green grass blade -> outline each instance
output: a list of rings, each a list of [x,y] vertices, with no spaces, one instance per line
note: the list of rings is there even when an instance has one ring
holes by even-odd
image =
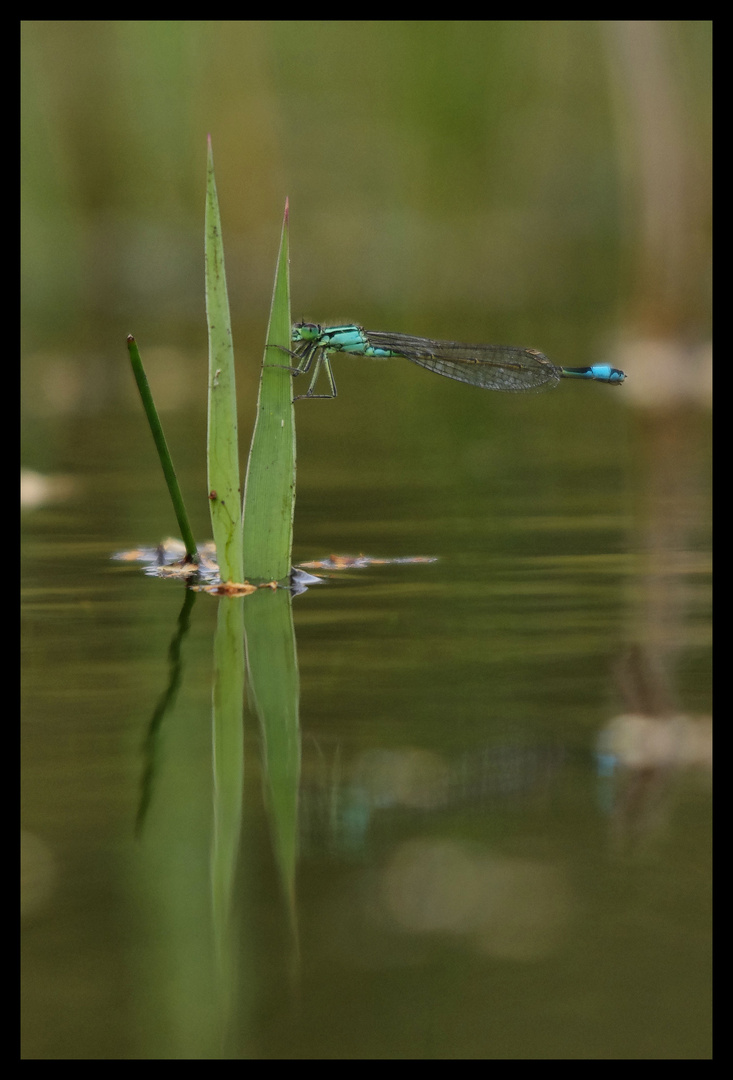
[[[182,539],[186,547],[186,556],[189,561],[198,562],[197,550],[175,471],[164,434],[135,339],[132,334],[127,337],[128,350],[133,371],[146,415],[155,443],[181,533]]]
[[[288,230],[289,209],[286,201],[280,247],[258,399],[257,413],[248,463],[243,511],[244,570],[248,580],[281,581],[290,573],[295,490],[295,429],[292,399],[292,377],[288,369],[291,358],[275,346],[289,350],[291,333]]]
[[[221,580],[241,583],[244,578],[242,559],[241,495],[239,473],[237,427],[237,412],[234,359],[221,227],[214,172],[212,145],[209,137],[205,226],[206,301],[209,342],[207,466],[211,519]]]

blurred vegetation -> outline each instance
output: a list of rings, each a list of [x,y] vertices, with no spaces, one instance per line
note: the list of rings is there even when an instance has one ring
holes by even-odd
[[[685,222],[698,263],[686,272],[690,317],[705,321],[708,306],[711,107],[711,24],[706,22],[602,23],[587,21],[377,22],[34,21],[22,23],[22,266],[24,347],[30,351],[69,342],[72,352],[119,340],[153,322],[162,343],[179,344],[205,341],[202,252],[206,133],[215,141],[233,317],[256,326],[260,342],[266,325],[278,223],[286,194],[293,212],[293,314],[321,320],[348,318],[407,332],[518,341],[518,324],[534,342],[532,327],[585,319],[610,324],[634,290],[644,173],[634,141],[634,107],[623,96],[631,85],[638,110],[668,118],[670,97],[679,120],[663,125],[668,145],[681,143],[693,166],[684,173],[696,216]]]

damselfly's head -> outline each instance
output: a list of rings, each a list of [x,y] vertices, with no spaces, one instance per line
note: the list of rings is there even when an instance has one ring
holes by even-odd
[[[296,324],[292,327],[291,338],[292,342],[307,342],[316,340],[322,335],[322,328],[320,325],[306,322],[301,322]]]

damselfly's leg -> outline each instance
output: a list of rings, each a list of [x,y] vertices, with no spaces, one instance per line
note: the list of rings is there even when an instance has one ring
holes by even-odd
[[[285,365],[267,365],[269,366],[285,368],[295,377],[301,374],[306,373],[313,367],[313,372],[308,389],[305,394],[295,396],[292,401],[309,398],[331,399],[337,397],[337,390],[329,359],[325,351],[320,348],[316,342],[308,342],[298,351],[288,350],[281,346],[269,346],[287,354],[299,361],[296,367]],[[322,367],[325,372],[328,380],[330,392],[326,394],[316,394],[314,392]]]
[[[274,348],[297,360],[299,366],[292,366],[284,364],[267,364],[268,367],[275,367],[287,370],[294,376],[298,375],[309,370],[312,362],[312,351],[309,351],[310,355],[290,350],[278,345],[268,345],[267,348]]]
[[[303,395],[299,395],[293,398],[294,401],[306,398],[329,399],[333,399],[337,397],[337,390],[329,359],[325,351],[318,350],[319,355],[317,357],[312,378],[307,392]],[[320,372],[322,366],[329,382],[330,393],[326,394],[315,394],[314,391]],[[307,367],[300,370],[306,371]]]

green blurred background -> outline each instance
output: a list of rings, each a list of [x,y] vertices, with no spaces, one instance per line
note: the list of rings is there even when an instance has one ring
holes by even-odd
[[[126,333],[137,333],[145,357],[155,347],[175,350],[163,368],[185,370],[185,356],[204,352],[203,229],[206,135],[213,137],[237,353],[245,398],[259,366],[284,199],[291,204],[293,315],[319,321],[353,320],[379,330],[537,346],[564,365],[596,359],[626,332],[705,340],[709,330],[711,75],[711,24],[704,22],[483,21],[479,22],[288,21],[276,22],[39,21],[22,23],[22,298],[24,406],[31,414],[103,407],[130,388],[122,352]]]
[[[480,1056],[692,1056],[709,1054],[709,811],[707,787],[681,803],[656,858],[645,848],[620,865],[608,822],[596,805],[595,740],[617,712],[655,711],[612,676],[612,661],[630,644],[654,659],[681,711],[710,716],[711,24],[703,21],[253,22],[47,21],[22,23],[22,464],[34,473],[23,521],[24,628],[23,825],[40,850],[28,859],[48,898],[24,934],[25,1057],[188,1056],[217,1005],[200,973],[209,962],[197,900],[208,880],[210,650],[217,602],[197,601],[179,710],[163,744],[161,817],[175,824],[152,835],[146,867],[133,838],[145,727],[167,677],[164,659],[179,616],[181,588],[109,560],[115,550],[159,543],[176,525],[127,361],[126,334],[137,337],[198,539],[211,536],[205,462],[207,357],[204,287],[205,136],[212,134],[237,361],[240,459],[248,452],[285,198],[290,200],[293,317],[427,336],[537,347],[564,366],[609,361],[629,372],[623,388],[571,382],[544,396],[483,393],[405,364],[333,358],[339,401],[297,402],[298,472],[294,562],[335,553],[439,556],[436,564],[376,567],[297,598],[295,609],[302,688],[304,833],[313,852],[330,849],[307,812],[342,790],[319,780],[322,759],[345,767],[400,746],[472,764],[511,739],[532,767],[544,745],[567,747],[569,767],[551,790],[510,812],[479,802],[377,826],[374,864],[409,832],[449,834],[566,864],[579,913],[558,960],[500,969],[444,949],[395,973],[376,935],[359,937],[364,882],[303,856],[298,900],[305,954],[301,1016],[291,1038],[288,981],[272,962],[280,895],[266,838],[246,848],[243,984],[253,1000],[241,1012],[243,1056],[325,1055]],[[194,960],[179,994],[157,950]],[[259,829],[259,778],[250,771],[245,800],[249,834]],[[644,799],[631,799],[628,831],[647,840]],[[255,733],[245,725],[248,767],[259,759]],[[355,959],[329,959],[342,938]]]

